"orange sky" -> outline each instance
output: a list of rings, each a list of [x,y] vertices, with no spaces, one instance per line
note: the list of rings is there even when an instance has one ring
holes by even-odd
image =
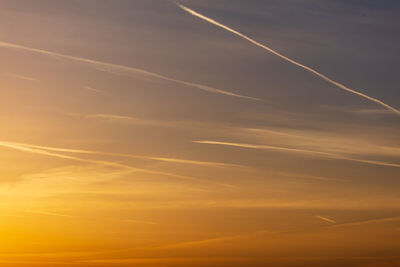
[[[393,33],[400,25],[396,18],[400,5],[390,1],[380,7],[364,3],[328,0],[319,4],[306,1],[182,1],[190,10],[186,12],[170,1],[153,0],[113,1],[92,1],[0,0],[0,238],[0,266],[7,266],[270,266],[400,266],[400,117],[395,112],[400,108],[399,79],[397,71],[399,38]],[[319,77],[320,73],[364,95],[351,92]],[[258,44],[267,46],[289,58],[284,60]]]

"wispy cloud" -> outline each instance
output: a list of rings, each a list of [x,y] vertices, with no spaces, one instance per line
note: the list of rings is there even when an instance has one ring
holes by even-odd
[[[87,114],[83,114],[67,112],[62,112],[63,115],[95,120],[102,120],[106,122],[126,124],[139,125],[156,127],[179,128],[190,130],[194,128],[200,129],[199,128],[207,130],[214,129],[222,130],[231,129],[228,125],[225,125],[221,123],[217,123],[194,120],[169,120],[145,118],[141,118],[128,115],[116,114],[103,113]]]
[[[356,107],[347,107],[331,105],[319,105],[323,108],[329,110],[337,111],[345,113],[363,116],[378,116],[383,115],[392,114],[392,111],[385,109]]]
[[[331,131],[327,132],[323,130],[305,130],[281,128],[245,128],[243,130],[246,135],[278,144],[285,144],[286,146],[306,148],[310,150],[322,151],[335,154],[362,155],[379,155],[391,157],[400,157],[400,148],[394,145],[390,146],[380,144],[384,138],[380,137],[378,140],[364,139],[362,137],[357,131],[356,134],[350,134],[347,132],[339,133],[341,132],[335,133]]]
[[[189,257],[151,258],[129,258],[87,260],[79,262],[85,263],[98,264],[133,264],[137,265],[148,264],[152,264],[151,266],[157,266],[153,264],[162,264],[166,266],[173,264],[179,264],[193,265],[193,263],[202,263],[206,266],[211,264],[213,266],[222,264],[225,265],[234,266],[240,264],[240,266],[249,266],[254,265],[254,261],[265,264],[262,266],[271,266],[271,262],[280,261],[285,263],[290,262],[292,267],[294,261],[298,262],[305,261],[313,261],[308,265],[313,265],[313,262],[318,261],[347,260],[363,260],[361,261],[370,260],[395,260],[400,258],[399,256],[315,256],[303,257],[289,256],[281,257],[277,256],[263,257],[255,257],[238,256],[234,257]],[[392,266],[390,262],[387,266]]]
[[[90,86],[84,85],[86,86],[81,87],[87,90],[100,93],[100,92],[104,92],[101,90]]]
[[[182,127],[186,126],[186,122],[182,121],[183,122],[177,121],[170,121],[160,120],[146,119],[138,118],[130,116],[117,114],[98,113],[92,114],[82,114],[70,112],[62,112],[63,115],[71,116],[76,117],[95,120],[102,120],[107,122],[116,123],[126,124],[139,125],[153,126],[158,127]]]
[[[374,160],[361,159],[343,155],[327,152],[312,150],[303,149],[286,147],[266,145],[249,144],[228,142],[224,141],[219,141],[201,140],[199,141],[192,141],[195,143],[204,144],[219,145],[235,147],[251,149],[272,150],[285,152],[296,153],[301,153],[319,157],[323,157],[331,159],[352,161],[357,162],[375,165],[393,167],[400,168],[400,164],[382,161]]]
[[[249,236],[246,234],[244,235],[237,235],[223,236],[205,239],[200,240],[188,241],[174,243],[163,245],[151,247],[146,247],[144,248],[151,249],[162,249],[183,248],[196,246],[207,245],[209,244],[233,240]]]
[[[397,109],[391,106],[376,98],[372,97],[348,87],[343,84],[336,81],[332,79],[312,68],[307,66],[287,57],[267,46],[258,42],[255,40],[233,29],[214,20],[191,9],[181,4],[176,3],[178,7],[192,15],[210,23],[230,32],[269,52],[279,57],[288,62],[308,71],[329,83],[348,92],[362,97],[378,104],[398,115],[400,115],[400,110]]]
[[[42,215],[52,216],[63,217],[73,217],[72,215],[64,214],[55,212],[51,212],[39,210],[25,210],[25,212],[30,213]]]
[[[6,76],[19,79],[22,80],[36,82],[38,82],[41,81],[35,78],[23,75],[16,74],[12,73],[3,73],[4,76]]]
[[[126,122],[142,122],[142,120],[138,119],[128,116],[117,115],[111,114],[92,114],[84,116],[87,118],[98,119],[102,119],[115,121]]]
[[[281,172],[277,172],[273,174],[275,174],[285,177],[290,177],[304,179],[318,180],[323,181],[335,181],[339,182],[348,181],[344,179],[343,179],[327,177],[322,176],[308,175],[299,174],[295,173]]]
[[[35,53],[69,60],[82,63],[88,64],[95,67],[100,70],[112,73],[116,73],[129,76],[132,74],[139,74],[158,79],[181,84],[190,87],[217,94],[220,94],[240,98],[256,101],[262,101],[262,99],[238,94],[228,91],[197,83],[189,82],[173,78],[168,77],[163,75],[140,69],[116,64],[108,63],[90,59],[68,55],[35,48],[28,47],[16,44],[0,41],[0,47],[4,47],[9,48],[18,49]]]
[[[105,259],[85,260],[79,261],[80,263],[95,264],[136,264],[134,265],[153,264],[148,266],[153,266],[156,264],[171,265],[171,263],[188,263],[192,264],[195,262],[211,263],[226,262],[240,262],[238,261],[244,262],[249,259],[245,257],[170,257],[168,258],[127,258]]]
[[[316,151],[301,149],[284,147],[268,145],[247,144],[243,143],[236,143],[230,142],[216,141],[204,140],[200,140],[198,141],[193,141],[194,143],[205,144],[220,145],[238,147],[242,148],[257,149],[276,150],[280,151],[293,152],[307,153],[320,155],[324,155],[327,156],[332,154],[329,153]]]
[[[121,157],[143,159],[161,161],[166,162],[187,164],[194,165],[208,166],[219,167],[242,167],[239,165],[224,163],[216,162],[200,161],[184,159],[174,158],[160,157],[146,156],[130,154],[119,153],[103,152],[87,150],[73,149],[63,148],[44,146],[35,145],[22,143],[8,142],[0,142],[0,146],[4,146],[14,148],[23,149],[27,149],[30,153],[29,149],[36,149],[52,151],[59,152],[71,153],[80,154],[103,155],[108,156],[116,156]]]
[[[334,220],[323,216],[317,215],[315,216],[315,217],[321,220],[331,223],[338,223]]]
[[[390,217],[375,219],[366,220],[353,222],[347,223],[338,224],[329,226],[331,228],[337,228],[350,227],[366,225],[373,224],[377,224],[391,222],[396,222],[400,221],[400,216],[393,216],[395,217]]]
[[[194,177],[176,174],[167,172],[151,170],[147,169],[139,168],[124,164],[111,161],[91,159],[82,158],[53,152],[47,151],[45,147],[41,147],[39,150],[39,146],[8,142],[0,141],[0,146],[5,147],[16,150],[42,155],[58,158],[77,161],[81,162],[113,167],[125,169],[134,172],[139,172],[156,175],[167,176],[185,180],[198,182],[205,183],[211,183],[217,185],[228,187],[232,187],[232,185],[202,179]],[[55,151],[59,151],[77,153],[96,154],[89,151],[79,150],[63,149],[53,148],[49,148]]]

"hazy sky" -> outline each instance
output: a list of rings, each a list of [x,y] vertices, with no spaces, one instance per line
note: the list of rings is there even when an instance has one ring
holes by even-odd
[[[400,263],[400,94],[399,88],[400,3],[396,0],[184,0],[177,1],[160,0],[0,0],[0,237],[0,262],[2,266],[311,266],[394,266]]]

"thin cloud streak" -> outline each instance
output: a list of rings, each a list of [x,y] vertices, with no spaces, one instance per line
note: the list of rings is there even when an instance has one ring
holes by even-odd
[[[39,82],[39,80],[38,79],[26,76],[12,73],[3,73],[3,75],[10,77],[16,78],[22,80],[30,81],[35,82]]]
[[[343,182],[348,180],[335,178],[319,176],[310,175],[294,174],[296,173],[275,172],[277,173],[272,173],[274,174],[285,177],[295,178],[306,179],[315,180],[326,181],[330,181]]]
[[[189,262],[193,265],[193,262],[213,262],[213,263],[217,262],[244,261],[248,260],[248,258],[242,257],[243,258],[235,257],[172,257],[168,258],[130,258],[106,259],[86,260],[78,261],[82,263],[93,264],[141,264],[139,265],[146,264],[166,264],[170,265],[172,263],[184,263]]]
[[[268,231],[258,231],[251,233],[218,237],[200,240],[175,243],[159,246],[152,247],[148,249],[161,249],[180,248],[184,248],[188,247],[206,245],[211,243],[215,243],[245,238],[248,238],[255,235],[266,234],[271,234],[294,233],[300,231],[272,231],[274,232]],[[395,222],[400,221],[400,216],[378,219],[368,220],[351,223],[346,223],[338,224],[335,220],[319,215],[315,215],[316,218],[334,225],[329,225],[324,228],[342,228],[347,227],[364,225],[380,223],[391,222]]]
[[[182,242],[169,244],[159,246],[149,247],[142,247],[145,249],[153,249],[158,250],[156,249],[161,249],[182,248],[197,246],[206,245],[212,243],[216,243],[220,242],[229,241],[245,237],[248,235],[233,235],[231,236],[224,236],[206,239],[200,240]]]
[[[317,215],[315,217],[323,221],[331,223],[335,223],[333,224],[338,223],[334,220],[323,216]]]
[[[258,145],[250,144],[238,143],[226,142],[214,141],[204,140],[201,140],[197,141],[193,141],[194,143],[205,144],[220,145],[238,147],[242,148],[257,149],[276,150],[280,151],[293,152],[306,153],[315,154],[319,155],[332,156],[333,154],[325,152],[322,152],[310,150],[282,147],[278,146],[264,145]]]
[[[58,213],[52,212],[43,211],[39,210],[27,210],[24,212],[30,213],[42,215],[54,216],[61,217],[74,217],[71,215]]]
[[[205,85],[180,80],[172,78],[155,73],[140,69],[116,64],[108,63],[90,59],[67,55],[49,51],[35,48],[28,47],[16,44],[0,41],[0,47],[4,47],[9,48],[18,49],[35,53],[70,60],[95,66],[102,70],[110,73],[114,73],[118,72],[118,74],[128,75],[133,73],[138,74],[144,75],[163,80],[180,84],[195,88],[212,93],[225,95],[240,98],[256,101],[263,101],[262,99],[238,94]]]
[[[305,131],[289,129],[274,130],[266,129],[252,129],[248,128],[243,130],[250,132],[252,137],[255,132],[256,137],[260,137],[271,142],[277,142],[286,146],[293,146],[295,147],[299,145],[306,146],[311,150],[318,151],[322,151],[335,154],[346,155],[344,154],[351,155],[377,156],[400,157],[400,148],[396,146],[379,145],[375,145],[376,141],[368,140],[361,138],[354,138],[354,136],[347,134],[343,136],[322,131]]]
[[[71,153],[80,154],[102,155],[109,156],[115,156],[129,158],[143,159],[159,161],[174,163],[180,163],[185,164],[205,166],[222,167],[241,167],[243,166],[232,164],[227,163],[211,162],[199,161],[174,158],[158,157],[145,156],[129,154],[119,153],[101,152],[97,151],[74,149],[60,148],[54,147],[42,146],[22,143],[6,142],[0,142],[0,146],[13,146],[30,148],[37,149],[41,149],[50,151]]]
[[[145,124],[150,122],[143,120],[142,120],[127,116],[110,114],[92,114],[84,116],[89,119],[100,119],[116,121],[123,122],[130,122],[143,123]]]
[[[247,266],[252,264],[255,260],[259,262],[263,261],[267,262],[265,266],[269,266],[271,260],[275,261],[279,260],[288,261],[310,261],[325,260],[323,261],[332,260],[388,260],[399,259],[400,257],[396,255],[397,256],[315,256],[303,257],[289,256],[281,257],[277,256],[273,257],[247,257],[243,256],[233,257],[187,257],[181,258],[177,257],[165,258],[142,258],[106,259],[88,260],[78,261],[83,263],[114,264],[166,264],[162,266],[170,265],[172,263],[184,263],[188,262],[188,264],[193,265],[194,262],[202,262],[206,263],[205,266],[209,265],[209,263],[213,263],[212,267],[217,263],[228,263],[234,266],[235,265],[240,262],[243,263],[242,266]]]
[[[146,169],[138,168],[123,164],[110,161],[98,160],[88,159],[71,156],[66,155],[57,153],[53,153],[42,149],[32,148],[25,146],[21,144],[10,143],[2,141],[0,141],[0,146],[5,147],[16,150],[42,155],[58,158],[72,160],[81,162],[85,163],[89,163],[119,168],[126,169],[133,172],[139,172],[156,175],[160,175],[172,177],[185,180],[198,182],[205,183],[210,183],[226,187],[233,187],[233,185],[200,179],[198,178],[165,172],[159,171],[155,171]]]
[[[355,222],[338,224],[336,225],[329,226],[329,228],[340,228],[347,227],[360,226],[364,225],[375,224],[391,222],[396,222],[400,221],[400,216],[394,216],[396,217],[391,217],[376,219],[367,220]]]
[[[86,86],[88,85],[82,87],[82,88],[87,90],[99,93],[104,92],[102,90],[95,88],[94,88],[90,86]]]
[[[400,168],[400,164],[393,163],[373,160],[358,159],[327,152],[323,152],[319,151],[302,149],[283,147],[278,146],[262,145],[247,144],[239,143],[223,142],[217,141],[201,140],[199,141],[192,141],[195,143],[203,144],[220,145],[236,147],[252,149],[272,150],[279,151],[289,152],[300,153],[308,154],[332,159],[341,160],[345,160],[374,165],[391,167]]]
[[[322,79],[331,84],[348,92],[362,97],[378,104],[398,115],[400,115],[400,110],[397,109],[389,105],[378,99],[374,98],[350,88],[328,77],[312,68],[302,64],[285,56],[274,50],[235,30],[214,20],[199,13],[179,3],[175,2],[178,7],[190,14],[201,19],[219,27],[228,31],[250,42],[255,45],[264,49],[288,62],[293,64],[312,73]]]

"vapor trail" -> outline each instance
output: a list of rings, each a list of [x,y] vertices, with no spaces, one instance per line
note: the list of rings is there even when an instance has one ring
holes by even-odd
[[[200,182],[206,182],[214,184],[228,187],[232,187],[232,185],[210,181],[204,180],[194,177],[181,175],[167,172],[148,170],[149,169],[138,168],[123,164],[115,162],[102,160],[89,159],[72,156],[47,151],[43,149],[37,149],[38,146],[30,145],[32,146],[15,143],[0,141],[0,147],[4,147],[20,151],[47,156],[64,159],[87,163],[95,164],[104,166],[113,167],[124,169],[130,172],[138,172],[156,175],[168,176],[180,179],[193,181]]]
[[[27,81],[38,82],[40,81],[38,79],[26,76],[12,73],[3,73],[3,75],[10,77],[11,77]]]
[[[333,224],[337,223],[335,220],[325,217],[317,215],[315,217],[319,219],[330,223],[335,223]]]
[[[205,144],[220,145],[237,147],[255,149],[259,149],[274,150],[290,152],[308,153],[313,154],[328,156],[334,155],[330,153],[311,150],[292,148],[276,146],[266,145],[260,145],[248,144],[240,143],[224,142],[216,141],[202,140],[200,141],[192,141],[195,143]]]
[[[324,80],[350,93],[360,96],[376,103],[382,106],[400,116],[400,110],[397,109],[385,103],[378,99],[369,96],[365,94],[352,89],[336,81],[335,81],[314,69],[289,58],[274,50],[235,30],[218,22],[195,11],[179,3],[175,2],[177,6],[190,14],[208,22],[228,31],[250,42],[255,45],[264,49],[288,62],[289,62],[314,74]]]
[[[184,81],[172,78],[155,73],[140,69],[116,64],[108,63],[90,59],[68,55],[58,53],[40,49],[28,47],[11,43],[0,41],[0,47],[12,48],[17,49],[23,50],[35,53],[49,56],[56,57],[78,62],[87,64],[95,66],[104,71],[111,73],[116,73],[129,76],[129,75],[134,73],[144,75],[163,80],[180,84],[199,89],[205,91],[213,93],[257,101],[263,101],[262,99],[253,97],[236,94],[232,92],[227,91],[201,84]]]
[[[82,87],[82,88],[87,90],[99,93],[104,92],[102,90],[95,88],[94,88],[90,86],[86,86],[88,85]]]
[[[332,153],[313,150],[284,147],[279,146],[263,145],[248,144],[238,143],[226,142],[216,141],[202,140],[200,141],[192,141],[195,143],[216,145],[220,145],[227,146],[245,148],[252,149],[256,149],[271,150],[287,152],[308,154],[331,159],[341,160],[345,160],[374,165],[381,166],[386,166],[391,167],[400,168],[400,164],[393,163],[381,161],[369,160],[359,159],[341,155],[339,154]]]
[[[96,151],[89,150],[75,149],[64,148],[35,145],[22,143],[8,142],[0,142],[0,146],[7,146],[5,145],[11,146],[22,147],[34,149],[40,149],[50,151],[80,154],[96,155],[113,156],[120,157],[141,159],[159,161],[165,162],[186,164],[203,166],[220,167],[242,167],[239,165],[224,163],[217,162],[201,161],[191,160],[175,158],[157,157],[136,155],[132,154],[117,153]]]
[[[65,214],[60,213],[50,212],[38,210],[27,210],[24,212],[31,213],[42,215],[56,216],[61,217],[73,217],[73,216]]]
[[[238,239],[249,236],[250,235],[234,235],[230,236],[224,236],[206,239],[191,241],[182,242],[174,243],[163,245],[151,247],[142,247],[142,249],[156,250],[160,249],[165,250],[163,249],[179,248],[183,248],[197,246],[206,245],[212,243],[217,243],[227,241],[231,241],[237,239]]]
[[[337,228],[348,227],[365,225],[374,224],[384,223],[391,222],[396,222],[400,221],[400,216],[393,216],[395,217],[391,217],[376,219],[372,219],[368,220],[345,223],[334,225],[329,226],[329,228]]]

